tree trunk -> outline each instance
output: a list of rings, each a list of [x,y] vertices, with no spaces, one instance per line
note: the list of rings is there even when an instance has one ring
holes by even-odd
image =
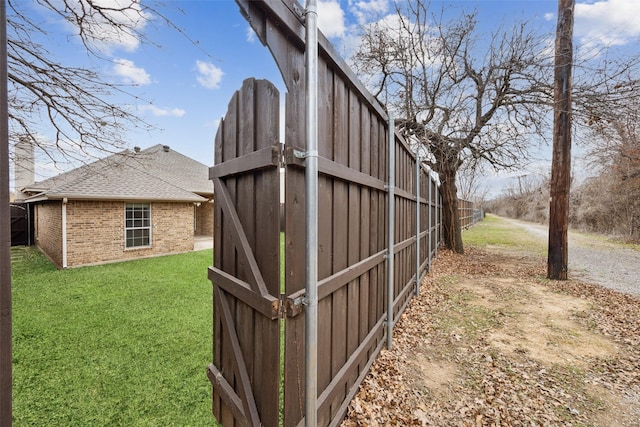
[[[446,170],[439,173],[441,183],[440,190],[442,198],[442,216],[443,238],[445,247],[457,253],[464,253],[460,224],[456,182],[456,173]]]

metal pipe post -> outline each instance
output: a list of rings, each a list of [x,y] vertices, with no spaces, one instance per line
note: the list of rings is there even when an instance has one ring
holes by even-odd
[[[12,426],[12,309],[11,286],[11,233],[9,187],[9,149],[8,128],[7,59],[6,4],[3,0],[0,4],[0,426],[7,427]]]
[[[416,153],[416,282],[415,293],[417,297],[420,292],[420,267],[421,263],[420,256],[420,211],[421,207],[420,200],[420,180],[421,174],[420,165],[419,144]]]
[[[432,228],[433,230],[432,223],[432,194],[433,178],[431,174],[431,170],[429,170],[428,178],[428,230],[427,235],[428,241],[427,245],[428,255],[428,272],[431,272],[432,254]]]
[[[317,414],[318,318],[318,175],[318,110],[317,106],[318,92],[318,81],[317,72],[318,68],[317,5],[316,0],[307,0],[305,15],[306,19],[306,49],[305,54],[306,110],[305,117],[307,146],[305,179],[306,189],[306,291],[305,340],[305,417],[306,427],[317,427]]]
[[[61,218],[62,246],[62,268],[68,268],[67,262],[68,258],[67,245],[67,207],[68,199],[65,197],[62,202],[61,214]]]
[[[435,232],[436,236],[435,243],[435,256],[437,257],[439,245],[440,233],[441,218],[439,202],[440,196],[439,188],[440,187],[436,186],[436,223]]]
[[[394,320],[393,312],[394,292],[394,247],[395,239],[394,235],[395,219],[395,126],[392,112],[388,111],[389,120],[388,129],[388,197],[388,243],[387,266],[387,278],[388,282],[387,287],[387,347],[390,351],[392,347],[393,326]]]

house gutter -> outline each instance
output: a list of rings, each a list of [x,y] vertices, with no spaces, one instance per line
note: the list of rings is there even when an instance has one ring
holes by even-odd
[[[62,217],[61,221],[62,225],[62,268],[67,268],[67,204],[68,200],[65,196],[62,201]]]

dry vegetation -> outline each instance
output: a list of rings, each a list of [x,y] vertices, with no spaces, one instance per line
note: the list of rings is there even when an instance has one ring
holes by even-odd
[[[420,296],[414,299],[394,331],[394,349],[389,351],[384,350],[352,403],[343,426],[380,425],[493,426],[640,426],[640,299],[576,281],[554,282],[545,279],[545,260],[539,255],[490,246],[483,249],[471,248],[464,256],[441,251],[430,275],[424,280]]]
[[[592,126],[589,148],[590,170],[594,175],[581,181],[573,182],[570,194],[570,210],[569,214],[570,226],[574,229],[605,234],[631,242],[640,242],[640,125],[640,114],[636,108],[631,112],[625,112],[618,117],[611,117]],[[517,177],[517,182],[499,198],[488,203],[488,210],[501,216],[533,222],[548,223],[549,202],[549,179],[538,175],[526,174]]]

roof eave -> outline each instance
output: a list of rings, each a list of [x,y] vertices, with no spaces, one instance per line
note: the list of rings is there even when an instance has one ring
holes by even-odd
[[[198,203],[205,202],[209,199],[194,194],[193,197],[183,198],[150,197],[136,196],[96,196],[71,194],[57,193],[55,194],[46,194],[39,197],[27,199],[27,202],[34,202],[56,200],[64,200],[65,198],[69,200],[88,201],[127,201],[162,202],[185,203]]]

